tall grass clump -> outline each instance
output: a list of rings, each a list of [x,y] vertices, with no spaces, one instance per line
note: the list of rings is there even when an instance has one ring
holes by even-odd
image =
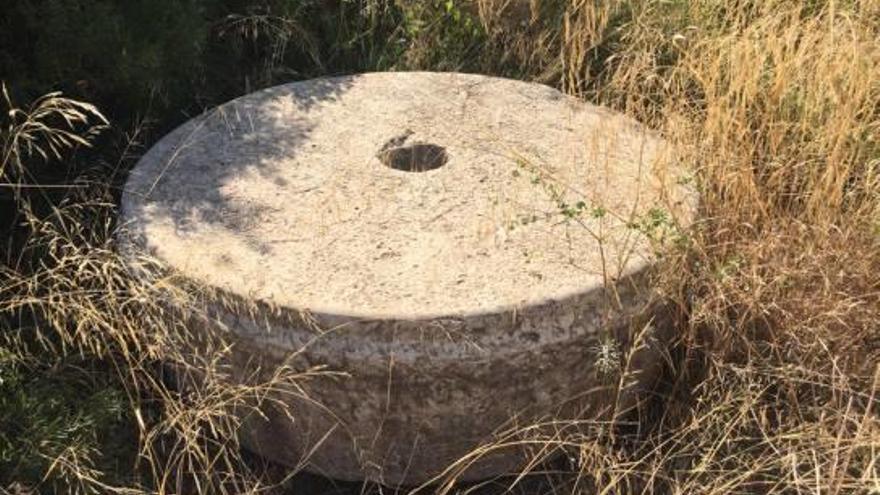
[[[47,213],[38,213],[32,204],[44,201],[45,185],[34,181],[33,168],[47,166],[89,146],[108,122],[95,107],[54,93],[37,100],[28,108],[18,108],[4,91],[5,117],[0,138],[4,200],[15,208],[18,229],[3,247],[0,271],[0,479],[6,480],[0,491],[78,493],[248,493],[259,489],[262,483],[254,465],[246,463],[235,435],[242,420],[266,403],[288,394],[304,394],[301,385],[313,371],[283,368],[266,375],[255,366],[233,378],[228,357],[234,344],[220,332],[202,332],[200,322],[213,321],[205,304],[207,292],[164,270],[148,257],[124,255],[124,228],[115,225],[116,207],[109,185],[84,173],[66,185],[62,199],[52,201]]]
[[[594,425],[567,422],[526,428],[505,441],[531,446],[539,459],[564,450],[568,460],[560,471],[548,474],[565,493],[873,493],[880,490],[878,392],[880,376],[880,237],[877,229],[880,191],[880,3],[873,1],[668,2],[648,1],[570,2],[562,9],[563,24],[544,35],[558,51],[558,83],[571,92],[632,115],[662,133],[674,149],[674,160],[692,172],[686,179],[700,192],[699,212],[683,243],[670,246],[654,280],[662,299],[674,309],[675,332],[665,378],[641,416],[642,429],[637,434],[596,435]],[[533,25],[540,2],[530,2]]]

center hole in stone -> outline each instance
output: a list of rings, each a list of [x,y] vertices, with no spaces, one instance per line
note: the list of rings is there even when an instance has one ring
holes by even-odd
[[[393,169],[408,172],[423,172],[436,169],[446,164],[448,160],[448,156],[444,148],[435,144],[419,143],[413,143],[411,144],[382,150],[378,153],[378,157],[383,164]]]

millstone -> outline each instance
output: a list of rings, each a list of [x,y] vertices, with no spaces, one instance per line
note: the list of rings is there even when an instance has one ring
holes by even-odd
[[[688,205],[668,164],[663,141],[628,118],[569,97],[545,86],[483,76],[445,73],[376,73],[285,84],[236,99],[188,122],[158,142],[132,171],[122,200],[123,218],[136,245],[183,275],[257,307],[256,313],[225,314],[215,330],[234,333],[240,362],[258,362],[265,373],[282,364],[323,365],[348,377],[316,378],[308,383],[309,400],[283,396],[291,405],[291,417],[267,404],[265,417],[247,417],[240,436],[247,447],[275,461],[343,479],[373,479],[389,484],[418,484],[440,474],[451,463],[510,428],[548,417],[612,418],[635,403],[633,391],[649,384],[657,365],[645,346],[633,356],[637,373],[622,382],[617,374],[634,343],[633,319],[647,304],[647,274],[653,262],[649,229],[664,229],[665,213]],[[497,448],[464,464],[463,479],[478,479],[521,467],[527,454],[518,447]]]

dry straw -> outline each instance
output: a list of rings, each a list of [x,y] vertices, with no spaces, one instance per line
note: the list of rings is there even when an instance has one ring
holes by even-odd
[[[457,463],[422,492],[453,493],[456,475],[472,460],[507,445],[518,445],[533,453],[534,463],[501,487],[514,490],[536,476],[549,493],[647,494],[814,493],[880,493],[880,420],[877,415],[880,298],[880,3],[875,0],[723,2],[626,1],[553,3],[480,0],[470,5],[487,35],[487,50],[505,48],[498,60],[592,100],[626,111],[664,134],[701,193],[700,217],[683,241],[667,247],[655,286],[673,313],[666,377],[629,426],[553,417],[537,425],[518,425]],[[30,237],[3,267],[0,308],[7,321],[34,329],[31,338],[53,352],[90,354],[113,364],[137,418],[141,447],[140,468],[149,473],[153,487],[108,487],[90,467],[89,457],[74,449],[51,465],[86,492],[239,493],[260,491],[265,483],[243,460],[235,435],[243,413],[259,414],[258,404],[292,394],[306,394],[309,377],[327,370],[284,370],[233,377],[224,357],[233,343],[221,335],[207,335],[189,322],[212,317],[205,310],[208,294],[144,259],[125,262],[117,253],[112,225],[115,212],[105,188],[90,183],[45,216],[36,217],[17,193]],[[35,158],[57,158],[72,146],[85,146],[104,120],[96,108],[52,94],[27,109],[16,109],[3,92],[11,112],[3,131],[1,173],[6,189],[28,187],[28,165]],[[628,352],[619,353],[625,371]]]

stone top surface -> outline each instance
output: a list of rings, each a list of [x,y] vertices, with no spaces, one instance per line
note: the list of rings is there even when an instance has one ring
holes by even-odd
[[[235,99],[185,124],[155,144],[132,171],[122,199],[124,225],[160,260],[196,280],[241,296],[293,309],[354,316],[407,319],[485,313],[519,308],[602,288],[604,281],[633,273],[650,263],[648,240],[629,224],[652,210],[675,208],[675,176],[666,171],[663,142],[628,118],[566,96],[546,86],[483,76],[446,73],[372,73],[286,84]]]

